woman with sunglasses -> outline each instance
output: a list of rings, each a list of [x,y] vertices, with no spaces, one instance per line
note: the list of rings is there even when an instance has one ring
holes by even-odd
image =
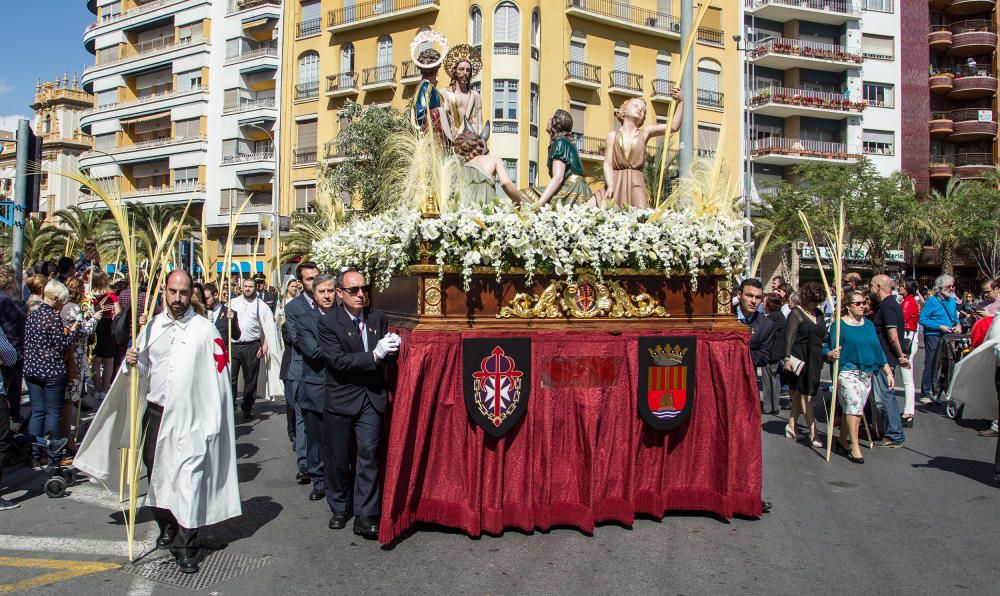
[[[873,373],[880,368],[885,372],[891,390],[894,383],[893,376],[878,338],[874,324],[864,317],[865,297],[858,291],[850,291],[845,294],[846,315],[840,319],[840,348],[835,348],[837,328],[832,329],[823,353],[826,361],[831,362],[839,359],[838,388],[838,399],[843,412],[837,444],[837,452],[844,455],[853,463],[864,464],[864,458],[861,453],[858,438],[859,426],[866,402],[872,387]]]

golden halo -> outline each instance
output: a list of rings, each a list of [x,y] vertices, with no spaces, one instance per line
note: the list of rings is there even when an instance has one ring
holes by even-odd
[[[473,48],[467,44],[459,44],[454,46],[448,51],[444,61],[444,67],[445,71],[450,77],[454,78],[454,72],[460,62],[470,62],[472,71],[470,78],[474,78],[482,69],[481,49],[477,47]]]

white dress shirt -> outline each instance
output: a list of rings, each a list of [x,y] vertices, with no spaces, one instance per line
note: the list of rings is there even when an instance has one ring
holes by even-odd
[[[260,340],[262,336],[262,330],[260,316],[260,310],[269,308],[261,301],[258,296],[251,300],[247,300],[241,295],[230,301],[229,307],[237,316],[241,333],[238,343],[246,343]]]

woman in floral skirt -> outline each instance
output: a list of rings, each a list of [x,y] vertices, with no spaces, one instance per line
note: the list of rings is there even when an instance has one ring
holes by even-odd
[[[840,348],[835,348],[836,328],[832,330],[823,351],[826,362],[840,361],[837,380],[838,397],[843,413],[836,450],[854,463],[863,464],[864,458],[861,453],[858,438],[860,422],[872,385],[873,373],[881,368],[887,376],[889,388],[893,388],[894,380],[872,322],[864,317],[865,299],[861,292],[850,291],[845,294],[846,315],[840,320]]]
[[[83,383],[88,371],[87,349],[89,338],[96,328],[101,317],[101,313],[95,313],[89,300],[85,300],[83,281],[78,278],[70,278],[64,283],[69,293],[69,301],[61,308],[60,315],[66,328],[78,322],[79,326],[78,339],[68,347],[64,355],[67,368],[66,400],[63,405],[62,420],[62,434],[69,440],[67,451],[73,453],[76,447],[71,429],[72,424],[75,420],[74,405],[78,404],[82,396]]]

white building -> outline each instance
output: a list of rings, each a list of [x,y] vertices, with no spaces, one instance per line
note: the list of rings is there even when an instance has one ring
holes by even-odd
[[[812,162],[851,163],[868,156],[883,175],[900,169],[898,145],[901,117],[895,98],[900,83],[900,8],[891,0],[747,0],[744,14],[747,82],[744,91],[749,114],[745,133],[749,131],[748,150],[754,198],[778,180],[786,179],[794,165]]]
[[[95,107],[82,118],[82,129],[94,136],[94,151],[84,155],[80,164],[98,178],[115,178],[125,199],[153,204],[185,204],[193,197],[192,212],[206,221],[211,241],[224,240],[232,206],[251,191],[254,199],[239,222],[255,234],[260,213],[270,213],[275,159],[272,138],[277,137],[279,42],[282,0],[87,0],[98,19],[84,33],[85,47],[96,55],[95,64],[84,71],[81,85],[95,94]],[[251,269],[253,242],[247,241],[233,250]]]

